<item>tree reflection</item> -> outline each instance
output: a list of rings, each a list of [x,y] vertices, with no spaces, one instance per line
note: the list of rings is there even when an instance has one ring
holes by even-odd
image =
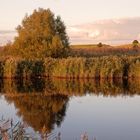
[[[36,95],[27,95],[27,94],[23,96],[17,96],[9,97],[11,96],[6,96],[6,100],[11,102],[12,101],[17,109],[18,110],[17,115],[23,118],[23,121],[27,123],[30,126],[36,131],[41,131],[44,125],[47,131],[47,132],[51,132],[55,125],[60,126],[65,116],[68,101],[68,97],[67,96],[59,95],[52,96]]]

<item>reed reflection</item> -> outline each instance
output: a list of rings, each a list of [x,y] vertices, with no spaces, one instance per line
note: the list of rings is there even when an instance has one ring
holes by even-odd
[[[5,96],[10,96],[15,94],[16,96],[24,93],[25,94],[33,93],[34,94],[39,94],[37,93],[48,95],[56,95],[61,94],[59,95],[76,96],[83,96],[87,94],[99,95],[108,96],[123,96],[127,95],[130,96],[135,95],[139,95],[140,93],[140,80],[122,80],[118,79],[110,80],[74,80],[54,79],[35,79],[25,80],[21,79],[11,80],[6,79],[4,80],[0,80],[0,92],[5,94]]]
[[[0,83],[0,90],[3,94],[8,103],[14,103],[15,106],[18,111],[17,114],[18,116],[22,117],[24,122],[25,122],[35,130],[40,132],[44,126],[48,132],[51,132],[54,128],[55,125],[60,126],[64,119],[66,115],[66,111],[68,106],[69,98],[69,97],[74,96],[84,96],[87,94],[99,96],[101,95],[104,96],[114,96],[112,97],[121,96],[129,96],[140,95],[140,81],[133,81],[111,80],[104,80],[100,81],[96,80],[73,80],[51,79],[33,79],[29,80],[17,79],[15,80],[1,80]]]

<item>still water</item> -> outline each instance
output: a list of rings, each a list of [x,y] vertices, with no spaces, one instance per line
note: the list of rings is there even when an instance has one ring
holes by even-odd
[[[89,140],[140,140],[140,81],[122,81],[118,80],[114,81],[97,81],[91,80],[87,81],[65,80],[57,80],[37,79],[29,80],[0,80],[0,90],[1,94],[0,99],[0,118],[10,119],[12,118],[15,122],[19,121],[27,125],[26,131],[31,134],[35,134],[39,135],[44,127],[47,132],[50,133],[57,134],[61,131],[61,140],[80,140],[82,135],[86,133],[88,136]]]

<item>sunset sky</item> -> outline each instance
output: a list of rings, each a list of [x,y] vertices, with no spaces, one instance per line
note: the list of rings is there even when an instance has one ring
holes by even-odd
[[[140,4],[140,0],[105,0],[23,0],[25,1],[17,0],[11,0],[13,1],[5,0],[0,0],[0,41],[5,39],[12,38],[13,34],[11,31],[15,30],[16,26],[21,23],[21,19],[22,20],[26,13],[31,14],[33,10],[39,8],[39,7],[44,8],[50,8],[56,15],[60,15],[65,23],[67,27],[68,33],[70,37],[71,43],[75,44],[76,43],[95,43],[100,41],[108,43],[114,43],[118,41],[122,43],[126,43],[131,40],[140,38],[140,7],[139,9]],[[10,33],[3,31],[10,30]]]

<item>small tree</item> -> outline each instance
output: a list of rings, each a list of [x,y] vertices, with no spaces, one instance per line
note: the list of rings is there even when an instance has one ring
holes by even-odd
[[[135,40],[132,42],[133,48],[136,48],[140,45],[139,44],[138,40]]]
[[[101,42],[96,45],[99,47],[103,47],[103,44]]]

